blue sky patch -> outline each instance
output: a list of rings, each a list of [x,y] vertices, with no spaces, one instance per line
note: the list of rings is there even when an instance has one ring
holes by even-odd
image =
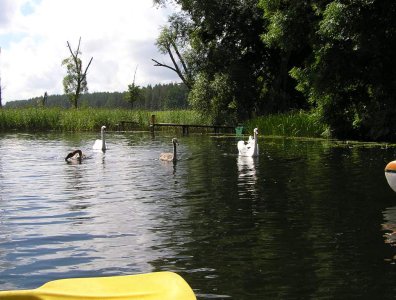
[[[2,47],[4,49],[9,47],[10,43],[14,42],[18,42],[28,35],[29,34],[25,33],[19,32],[21,33],[16,33],[0,34],[0,47]]]
[[[26,16],[34,13],[34,10],[37,5],[40,4],[41,0],[30,0],[32,1],[28,1],[23,4],[20,9],[23,15]]]

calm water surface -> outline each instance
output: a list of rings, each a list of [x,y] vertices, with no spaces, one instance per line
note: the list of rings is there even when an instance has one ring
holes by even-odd
[[[35,288],[50,280],[69,277],[104,276],[169,270],[179,273],[191,286],[199,299],[392,299],[396,296],[395,275],[396,233],[396,194],[388,186],[384,176],[384,165],[396,157],[396,149],[361,144],[353,145],[327,141],[313,141],[260,137],[260,157],[253,159],[237,157],[236,138],[194,135],[179,138],[181,159],[176,165],[159,161],[159,153],[171,150],[171,136],[163,134],[154,138],[146,133],[109,133],[107,139],[109,150],[104,153],[90,150],[98,134],[0,134],[0,289],[20,289]],[[68,164],[63,160],[67,153],[76,148],[82,149],[88,157],[80,164]]]

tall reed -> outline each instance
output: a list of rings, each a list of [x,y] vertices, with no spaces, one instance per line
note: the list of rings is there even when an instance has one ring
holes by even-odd
[[[259,128],[260,134],[276,136],[299,137],[327,137],[328,129],[323,123],[321,123],[317,114],[310,112],[299,111],[295,112],[257,117],[248,121],[244,124],[246,128],[245,132],[252,132],[255,127]]]
[[[94,131],[99,129],[102,125],[106,125],[109,130],[117,130],[121,121],[127,121],[135,123],[140,129],[147,130],[152,115],[156,115],[156,122],[163,123],[194,124],[203,124],[210,125],[210,119],[195,111],[191,110],[154,111],[142,110],[114,109],[86,108],[74,109],[52,108],[14,108],[0,109],[0,130],[5,131],[9,130],[32,131],[47,131],[51,130],[60,131]],[[265,116],[258,117],[247,121],[244,124],[246,134],[252,132],[253,128],[258,127],[261,134],[268,135],[298,137],[323,137],[328,130],[320,121],[318,117],[313,113],[298,111],[297,112]],[[172,128],[162,128],[159,130],[176,130]]]
[[[84,108],[76,109],[47,108],[20,108],[0,109],[0,130],[43,131],[53,130],[62,131],[91,131],[96,130],[103,125],[107,126],[109,130],[117,130],[121,121],[127,121],[136,123],[141,129],[148,129],[149,122],[152,114],[155,114],[158,122],[194,124],[209,124],[206,119],[196,112],[189,110],[158,111],[115,109]]]

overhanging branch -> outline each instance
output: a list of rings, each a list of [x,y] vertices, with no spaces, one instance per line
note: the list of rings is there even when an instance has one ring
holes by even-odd
[[[153,61],[157,64],[153,65],[156,66],[164,67],[168,68],[177,73],[177,70],[174,68],[165,64],[161,63],[154,59],[151,60]]]

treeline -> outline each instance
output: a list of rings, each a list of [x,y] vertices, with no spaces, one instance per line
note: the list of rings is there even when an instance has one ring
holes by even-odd
[[[184,109],[188,108],[188,104],[187,100],[188,90],[184,84],[174,83],[164,84],[150,85],[140,88],[141,93],[141,97],[131,105],[126,99],[126,92],[99,92],[82,94],[79,100],[79,107],[106,108],[128,108],[154,110]],[[54,107],[71,108],[72,105],[66,95],[48,95],[44,101],[44,94],[43,96],[25,100],[12,101],[5,104],[5,108],[33,107],[37,106]]]
[[[157,41],[159,50],[179,60],[179,67],[172,66],[190,89],[189,102],[193,107],[211,116],[214,123],[244,121],[256,115],[265,115],[299,109],[307,110],[320,117],[321,122],[327,125],[331,134],[339,138],[367,140],[396,140],[396,1],[376,0],[308,0],[304,1],[286,0],[279,1],[269,0],[154,0],[161,5],[176,3],[180,5],[181,10],[170,17]]]

